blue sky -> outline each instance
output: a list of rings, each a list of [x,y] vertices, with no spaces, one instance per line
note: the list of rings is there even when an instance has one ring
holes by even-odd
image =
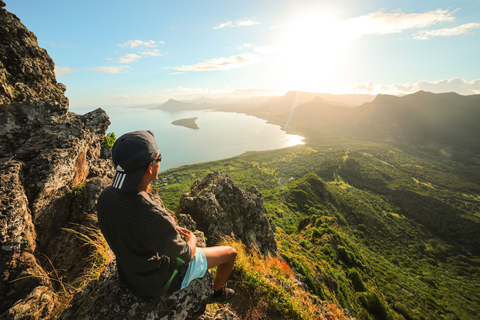
[[[423,90],[435,92],[457,92],[461,94],[480,94],[480,0],[390,1],[373,0],[353,1],[267,0],[222,1],[100,0],[69,1],[63,0],[5,0],[7,10],[17,15],[27,28],[36,34],[40,46],[46,49],[55,62],[58,81],[66,85],[71,108],[107,107],[162,103],[171,98],[187,100],[202,96],[212,97],[266,95],[280,95],[289,90],[340,93],[380,93],[401,94]]]

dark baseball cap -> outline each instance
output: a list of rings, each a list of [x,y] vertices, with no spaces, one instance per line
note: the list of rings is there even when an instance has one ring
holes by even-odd
[[[118,138],[114,144],[112,150],[112,159],[115,165],[116,173],[112,186],[121,191],[134,191],[140,184],[148,166],[156,157],[158,152],[158,147],[153,134],[151,131],[142,130],[127,133]]]

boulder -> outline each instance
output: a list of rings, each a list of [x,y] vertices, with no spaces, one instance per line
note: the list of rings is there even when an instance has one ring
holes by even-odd
[[[205,177],[202,181],[198,180],[192,185],[190,193],[183,194],[177,209],[177,216],[188,215],[196,222],[196,227],[204,232],[209,246],[217,245],[226,236],[237,237],[249,247],[256,247],[266,256],[276,256],[278,250],[275,238],[275,226],[270,217],[266,214],[261,194],[254,185],[245,191],[234,183],[229,175],[221,175],[217,170]]]
[[[71,302],[71,306],[63,312],[59,319],[62,320],[79,319],[100,320],[110,320],[122,319],[126,320],[141,319],[147,319],[151,320],[160,319],[178,320],[182,319],[197,319],[204,313],[207,300],[213,292],[212,285],[212,277],[209,271],[203,278],[192,281],[188,287],[173,294],[154,299],[144,300],[136,297],[119,284],[115,260],[107,265],[99,279],[91,282],[79,292],[74,297]]]

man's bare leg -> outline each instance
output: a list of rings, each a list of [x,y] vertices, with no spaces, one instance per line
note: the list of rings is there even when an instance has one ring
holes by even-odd
[[[207,258],[208,268],[209,269],[217,266],[217,270],[214,285],[214,290],[216,291],[220,290],[227,281],[232,271],[237,253],[235,249],[231,247],[227,246],[218,246],[212,247],[201,248],[205,254],[206,258]]]

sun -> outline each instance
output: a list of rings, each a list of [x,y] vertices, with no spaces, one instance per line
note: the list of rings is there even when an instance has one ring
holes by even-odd
[[[344,55],[349,39],[341,23],[336,21],[326,14],[317,15],[303,17],[290,25],[284,36],[283,43],[281,49],[283,74],[285,79],[285,83],[294,89],[303,90],[315,88],[326,83],[329,79],[335,75]]]

